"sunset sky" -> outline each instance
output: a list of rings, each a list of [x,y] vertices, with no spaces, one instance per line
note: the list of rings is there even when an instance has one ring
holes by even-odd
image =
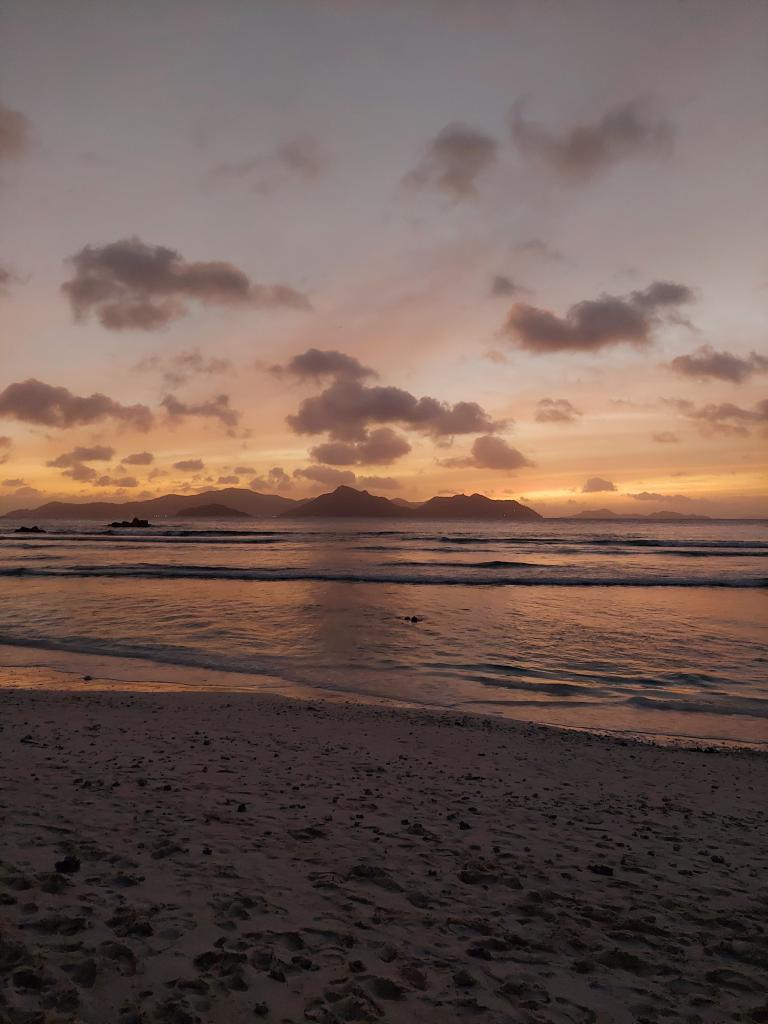
[[[19,0],[0,12],[0,512],[57,498],[117,500],[234,485],[301,498],[346,483],[412,499],[462,491],[522,499],[546,515],[570,514],[589,507],[646,513],[662,509],[731,516],[768,514],[764,495],[768,400],[767,305],[768,5],[750,0],[625,0],[139,0],[135,3]]]

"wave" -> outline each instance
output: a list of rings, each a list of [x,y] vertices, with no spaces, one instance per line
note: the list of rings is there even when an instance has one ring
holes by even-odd
[[[763,718],[768,718],[768,701],[760,698],[747,698],[729,697],[721,701],[699,701],[688,699],[679,701],[659,699],[640,695],[634,695],[626,699],[623,703],[646,710],[654,710],[670,712],[678,712],[725,715],[740,715]]]
[[[243,568],[239,567],[144,565],[127,566],[76,566],[64,568],[44,568],[16,567],[0,568],[0,577],[33,578],[115,578],[169,580],[185,579],[266,582],[333,582],[410,585],[475,586],[629,587],[710,588],[762,589],[768,587],[768,577],[753,578],[726,576],[688,577],[646,574],[635,576],[571,576],[551,574],[543,575],[528,574],[515,577],[476,574],[459,578],[452,574],[431,573],[413,574],[367,571],[322,570],[302,568]]]
[[[437,569],[442,568],[459,568],[466,569],[489,568],[524,567],[542,567],[539,563],[520,561],[493,560],[476,562],[465,562],[459,561],[451,562],[443,561],[439,562],[398,560],[394,562],[384,564],[400,567]]]

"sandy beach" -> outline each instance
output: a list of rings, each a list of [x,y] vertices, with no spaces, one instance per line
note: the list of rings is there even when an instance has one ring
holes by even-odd
[[[496,1022],[768,1022],[768,757],[746,750],[686,750],[654,746],[477,717],[242,694],[107,691],[95,679],[70,692],[40,689],[40,671],[20,668],[0,695],[0,1021],[189,1024],[193,1022],[301,1021]]]

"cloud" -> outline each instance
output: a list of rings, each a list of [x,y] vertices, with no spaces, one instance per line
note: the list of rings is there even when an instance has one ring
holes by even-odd
[[[232,474],[227,475],[222,475],[217,478],[217,484],[224,485],[235,485],[239,484],[240,480],[239,476]]]
[[[744,436],[748,435],[753,427],[762,428],[762,433],[768,433],[768,399],[763,399],[751,409],[745,409],[732,403],[712,403],[697,407],[692,401],[681,399],[667,399],[666,403],[674,408],[682,415],[696,424],[705,436],[719,433]]]
[[[10,285],[16,280],[16,276],[8,266],[0,263],[0,296],[5,295],[8,291]]]
[[[546,241],[538,238],[533,238],[524,241],[515,247],[518,252],[550,262],[560,262],[564,260],[564,254]]]
[[[447,126],[431,141],[418,165],[404,177],[404,183],[412,187],[437,189],[447,192],[458,201],[477,195],[477,180],[497,159],[498,143],[492,138],[468,126],[454,123]]]
[[[197,349],[189,351],[183,351],[165,360],[158,356],[151,356],[140,361],[135,368],[138,372],[147,372],[162,371],[162,378],[165,384],[170,387],[180,387],[187,383],[191,377],[199,375],[210,375],[228,373],[232,368],[231,361],[225,358],[205,358]]]
[[[547,310],[520,303],[513,305],[504,329],[515,345],[536,353],[563,351],[595,351],[611,345],[627,342],[640,346],[650,343],[653,329],[678,305],[694,300],[694,292],[686,286],[657,280],[641,291],[635,291],[627,296],[602,295],[597,299],[583,301],[571,306],[563,318]]]
[[[116,477],[112,477],[108,475],[104,475],[94,481],[95,486],[103,487],[132,488],[138,486],[139,482],[136,478],[130,476]]]
[[[319,380],[327,377],[357,379],[379,376],[375,371],[359,362],[356,358],[335,350],[320,350],[316,348],[311,348],[294,357],[284,366],[273,366],[270,371],[278,376],[292,376],[300,380],[313,379]]]
[[[511,109],[509,121],[512,138],[521,153],[548,167],[562,178],[573,181],[584,181],[599,175],[620,161],[637,156],[657,156],[669,153],[675,136],[675,129],[670,122],[654,114],[647,103],[638,98],[611,108],[598,121],[578,125],[561,135],[551,132],[540,124],[524,117],[522,101],[517,101]]]
[[[87,319],[93,312],[107,329],[156,330],[187,314],[190,299],[205,305],[248,305],[256,308],[277,307],[306,309],[310,306],[307,297],[287,285],[263,285],[251,282],[245,273],[230,263],[222,261],[185,261],[177,251],[161,246],[147,245],[135,236],[102,246],[86,246],[70,259],[75,271],[74,276],[62,285],[62,289],[69,298],[76,320]]]
[[[387,465],[411,451],[411,446],[407,440],[390,428],[384,427],[368,432],[363,440],[351,443],[338,441],[330,441],[312,448],[309,453],[311,458],[318,462],[333,465]]]
[[[582,414],[568,399],[557,399],[545,398],[538,402],[535,417],[536,421],[540,422],[573,423]]]
[[[13,443],[11,438],[7,436],[0,436],[0,449],[9,449]]]
[[[355,380],[338,378],[319,394],[302,400],[297,413],[287,417],[288,424],[295,433],[312,435],[328,432],[334,440],[366,441],[368,425],[396,423],[436,437],[476,433],[489,433],[501,428],[504,423],[492,420],[478,403],[461,401],[452,405],[429,397],[417,398],[405,390],[390,386],[366,386]]]
[[[635,500],[643,502],[648,501],[664,501],[689,502],[694,499],[678,494],[664,494],[644,491],[639,493],[630,493],[628,496]]]
[[[683,376],[701,380],[706,379],[717,379],[734,383],[741,383],[756,374],[768,373],[768,358],[753,352],[747,357],[741,357],[725,351],[716,351],[711,345],[702,345],[692,353],[674,358],[669,365],[670,369]]]
[[[28,119],[25,115],[0,103],[0,161],[17,159],[25,155],[30,146],[30,128]]]
[[[366,488],[372,488],[384,490],[394,490],[400,488],[401,484],[399,480],[395,478],[387,476],[359,476],[357,480],[357,485]]]
[[[53,427],[66,428],[94,423],[109,418],[143,431],[148,430],[153,422],[152,412],[145,406],[140,404],[125,406],[99,393],[84,397],[74,395],[65,387],[50,385],[34,379],[8,385],[0,394],[0,417],[12,418],[25,422]]]
[[[491,435],[477,437],[472,446],[470,455],[465,457],[455,457],[442,460],[438,460],[438,464],[446,468],[479,468],[509,471],[534,465],[522,453],[502,438]]]
[[[597,477],[592,477],[587,479],[581,489],[581,493],[610,492],[615,492],[617,489],[616,485],[612,482],[603,478]]]
[[[204,470],[204,462],[198,458],[177,461],[173,465],[173,469],[183,472],[200,472]]]
[[[152,453],[145,451],[126,455],[121,461],[123,465],[148,465],[153,463],[155,457]]]
[[[667,444],[677,443],[681,440],[675,432],[665,431],[657,432],[652,435],[653,439],[656,443]]]
[[[256,477],[250,481],[249,487],[253,490],[259,491],[268,490],[289,490],[293,485],[291,478],[285,472],[282,467],[276,467],[271,468],[266,476]]]
[[[221,394],[204,402],[190,403],[183,402],[172,395],[166,395],[160,404],[166,411],[170,420],[179,420],[190,416],[205,417],[217,419],[231,431],[235,429],[239,423],[241,413],[231,408],[229,396],[225,394]]]
[[[234,473],[239,476],[246,476],[255,474],[256,470],[250,466],[235,466],[234,469]]]
[[[0,465],[4,464],[10,457],[9,453],[13,443],[11,438],[7,436],[0,436]]]
[[[517,284],[508,276],[500,274],[496,274],[492,280],[490,288],[490,295],[493,297],[509,297],[526,292],[529,290]]]
[[[310,136],[298,136],[279,146],[267,157],[253,157],[231,162],[223,162],[214,167],[209,176],[212,180],[221,182],[246,181],[253,192],[267,194],[293,182],[308,183],[320,177],[325,170],[328,162],[318,142]]]
[[[2,480],[2,487],[18,488],[26,486],[26,481],[20,478],[11,478]]]
[[[353,486],[356,482],[356,474],[351,471],[338,470],[328,466],[317,465],[294,470],[293,474],[294,478],[303,478],[324,485],[335,487],[341,485]]]
[[[89,447],[79,446],[68,452],[63,453],[45,464],[50,467],[61,468],[70,467],[80,463],[96,461],[109,461],[115,456],[115,450],[110,447],[97,445]]]
[[[39,498],[43,496],[43,492],[33,486],[25,485],[15,491],[12,496],[16,497],[33,498]]]
[[[94,468],[83,463],[73,463],[71,466],[63,470],[63,475],[80,482],[88,482],[95,481],[98,477],[98,473]]]

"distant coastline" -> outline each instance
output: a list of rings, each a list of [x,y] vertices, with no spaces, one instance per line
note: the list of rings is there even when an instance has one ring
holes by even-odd
[[[385,498],[352,488],[342,486],[311,499],[300,500],[238,488],[213,489],[189,495],[169,494],[146,500],[121,502],[76,502],[52,501],[36,507],[12,510],[0,516],[0,520],[109,520],[138,516],[150,519],[185,518],[263,518],[267,517],[368,518],[478,520],[633,522],[661,522],[766,521],[765,517],[720,517],[670,511],[661,511],[648,514],[620,514],[607,509],[584,510],[571,516],[546,516],[517,501],[491,499],[481,494],[436,496],[421,502]]]

